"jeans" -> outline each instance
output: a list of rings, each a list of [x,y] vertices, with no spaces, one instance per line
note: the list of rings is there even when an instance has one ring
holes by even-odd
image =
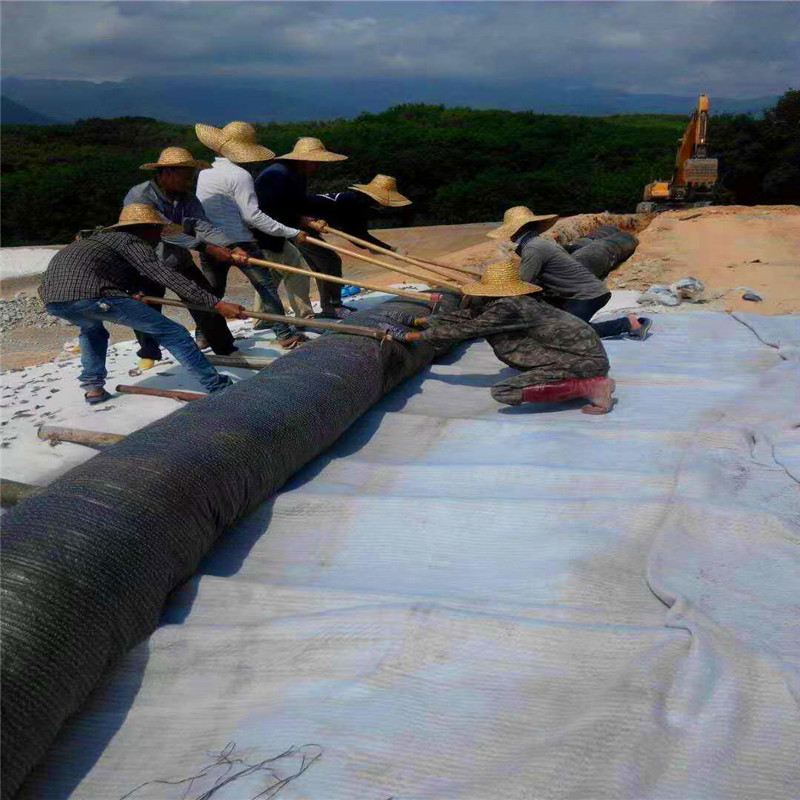
[[[232,385],[232,380],[227,376],[220,375],[200,351],[186,329],[143,303],[128,297],[109,297],[46,304],[46,310],[49,314],[64,319],[80,328],[81,363],[83,368],[79,381],[84,390],[103,387],[107,376],[106,362],[109,334],[103,323],[109,322],[127,326],[152,336],[158,344],[163,345],[201,384],[209,392],[214,392]]]
[[[320,247],[313,244],[306,244],[297,246],[302,255],[308,263],[313,271],[330,275],[337,278],[342,278],[342,262],[338,253]],[[317,284],[321,307],[323,313],[332,313],[337,307],[342,305],[341,294],[342,285],[318,279]],[[308,233],[309,238],[322,239],[320,235]]]
[[[201,336],[217,355],[227,355],[235,351],[234,339],[223,316],[212,312],[189,311],[197,326],[197,336]],[[214,290],[205,277],[197,268],[189,250],[178,248],[172,248],[173,252],[167,255],[176,269],[206,290],[213,293]],[[140,347],[137,353],[139,358],[161,359],[160,348],[154,338],[139,331],[135,331]],[[152,296],[163,297],[167,288],[151,281],[146,292]],[[163,259],[165,255],[163,243],[157,249],[158,256]],[[153,309],[160,312],[162,307],[153,305]],[[201,254],[201,263],[206,259]]]
[[[565,311],[587,322],[591,319],[593,315],[607,304],[611,297],[611,293],[609,292],[596,298],[588,300],[568,300],[563,307]],[[625,316],[617,319],[595,323],[589,323],[601,339],[615,337],[630,333],[631,329],[630,320]]]
[[[278,315],[285,316],[285,311],[268,268],[256,266],[239,266],[239,268],[248,279],[260,296],[266,312]],[[203,272],[211,285],[214,293],[221,297],[225,294],[228,272],[231,265],[207,260],[203,262]],[[294,328],[287,323],[276,322],[272,326],[278,340],[286,340],[297,334]],[[241,242],[230,246],[243,248],[252,258],[261,258],[261,251],[254,242]]]
[[[309,276],[281,271],[270,267],[270,272],[275,286],[279,287],[282,282],[289,302],[296,317],[303,319],[314,319],[314,314],[310,297],[310,280]],[[308,266],[297,247],[291,242],[286,239],[280,252],[267,249],[262,249],[261,257],[265,260],[276,263],[307,270]],[[264,311],[260,296],[257,292],[254,307],[256,311]]]

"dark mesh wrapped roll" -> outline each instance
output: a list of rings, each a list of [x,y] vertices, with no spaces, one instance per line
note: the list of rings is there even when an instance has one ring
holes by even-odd
[[[256,375],[219,394],[192,403],[128,436],[125,440],[74,469],[3,517],[2,539],[2,798],[11,798],[30,769],[41,758],[66,718],[77,710],[111,665],[156,627],[168,593],[191,574],[222,531],[278,490],[291,475],[329,446],[381,396],[428,364],[437,352],[425,342],[408,346],[351,335],[328,334],[281,358]],[[389,321],[382,313],[389,309],[419,315],[430,312],[422,302],[394,301],[354,315],[348,321],[377,328]],[[443,301],[449,309],[457,304],[450,295]]]
[[[618,230],[617,232],[603,238],[594,240],[572,253],[574,258],[585,266],[597,277],[601,279],[605,278],[611,270],[627,259],[634,253],[639,242],[633,234]]]

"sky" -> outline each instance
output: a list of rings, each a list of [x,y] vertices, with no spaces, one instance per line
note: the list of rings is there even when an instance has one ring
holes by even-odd
[[[6,0],[0,4],[2,35],[1,63],[3,76],[117,81],[138,76],[221,75],[274,78],[278,82],[282,76],[362,76],[412,79],[455,78],[485,81],[517,80],[524,76],[555,81],[566,90],[588,82],[600,88],[636,93],[685,95],[701,91],[728,98],[765,96],[800,87],[800,2],[473,2],[199,2],[25,2]]]

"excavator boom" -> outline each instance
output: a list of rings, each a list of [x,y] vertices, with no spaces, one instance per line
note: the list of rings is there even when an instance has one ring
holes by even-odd
[[[636,210],[653,211],[659,206],[667,205],[671,207],[689,204],[694,198],[709,197],[717,181],[718,169],[717,159],[707,157],[707,136],[709,103],[707,95],[703,94],[699,98],[698,103],[683,134],[676,156],[674,173],[671,181],[655,181],[645,186],[643,202]],[[708,205],[707,200],[700,203]]]

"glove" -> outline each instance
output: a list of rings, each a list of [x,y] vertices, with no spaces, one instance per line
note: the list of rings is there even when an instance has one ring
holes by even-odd
[[[403,313],[403,312],[386,311],[383,315],[402,325],[413,328],[415,325],[416,317],[412,314]]]
[[[391,325],[389,325],[384,328],[385,333],[391,336],[394,340],[401,341],[407,341],[407,332],[401,328]]]

